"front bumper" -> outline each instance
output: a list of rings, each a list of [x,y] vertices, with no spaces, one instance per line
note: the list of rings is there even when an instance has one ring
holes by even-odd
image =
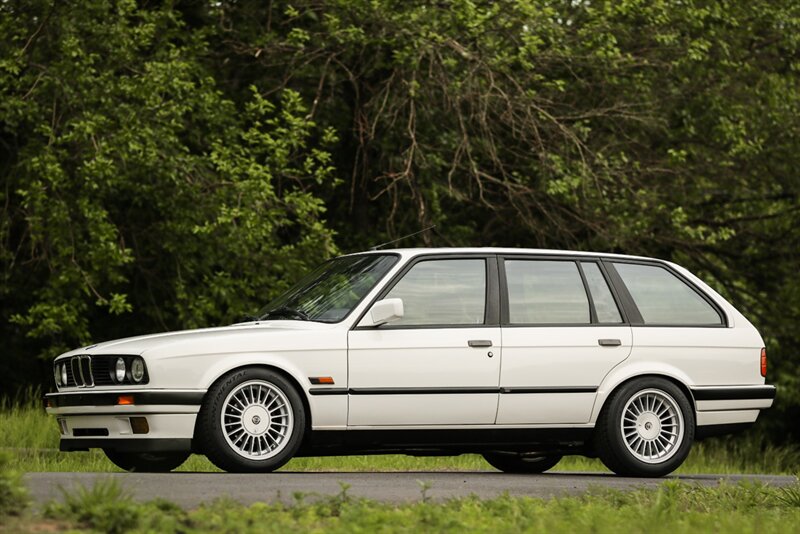
[[[205,391],[161,391],[116,391],[55,393],[44,396],[48,413],[55,416],[61,433],[60,450],[65,451],[86,450],[92,448],[102,448],[126,451],[145,452],[191,450],[196,419]]]

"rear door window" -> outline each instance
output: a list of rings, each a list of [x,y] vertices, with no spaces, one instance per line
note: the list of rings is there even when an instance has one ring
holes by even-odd
[[[589,301],[576,263],[571,261],[515,260],[508,259],[504,261],[508,291],[509,324],[590,324],[591,320]]]
[[[622,322],[622,318],[610,288],[598,265],[592,262],[581,262],[581,266],[594,305],[597,318],[597,322],[602,324],[607,323],[613,324]]]

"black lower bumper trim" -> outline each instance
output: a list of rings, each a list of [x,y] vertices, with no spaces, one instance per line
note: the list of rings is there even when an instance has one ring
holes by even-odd
[[[126,452],[156,452],[179,451],[190,451],[192,448],[192,438],[182,438],[138,439],[71,439],[67,438],[60,441],[60,450],[65,452],[76,451],[83,451],[94,448],[109,449]]]
[[[112,406],[117,405],[120,396],[132,396],[135,405],[201,405],[205,392],[201,391],[176,392],[172,391],[156,391],[134,392],[117,391],[117,392],[56,393],[47,394],[44,399],[54,407],[95,406]]]
[[[772,385],[767,385],[763,386],[722,387],[718,388],[704,388],[692,389],[692,393],[696,401],[717,400],[743,400],[766,399],[774,399],[776,395],[776,387]]]

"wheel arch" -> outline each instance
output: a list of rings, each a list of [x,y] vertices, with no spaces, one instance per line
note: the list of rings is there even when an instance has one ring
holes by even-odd
[[[205,405],[209,391],[219,382],[223,380],[232,373],[245,369],[265,369],[276,373],[289,382],[295,389],[301,400],[305,414],[305,419],[304,440],[309,436],[312,426],[312,413],[307,393],[297,378],[286,370],[274,365],[259,363],[254,363],[250,364],[242,364],[228,370],[217,377],[209,386],[203,396],[201,404],[201,411]],[[198,437],[199,423],[199,416],[194,426],[193,437],[193,444],[199,443]]]
[[[675,376],[666,373],[654,372],[647,372],[649,373],[638,374],[630,376],[618,382],[614,385],[603,395],[602,400],[598,395],[598,400],[593,410],[592,420],[595,424],[609,404],[609,401],[618,390],[633,381],[638,379],[647,378],[660,378],[669,381],[681,390],[686,397],[693,411],[697,410],[695,401],[690,388],[685,382]],[[697,426],[695,417],[695,427]]]

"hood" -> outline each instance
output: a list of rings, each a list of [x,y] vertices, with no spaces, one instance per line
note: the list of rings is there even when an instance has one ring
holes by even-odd
[[[72,356],[78,354],[114,354],[141,355],[154,349],[165,349],[169,347],[189,344],[194,345],[206,343],[215,344],[236,338],[245,338],[266,336],[273,338],[295,337],[309,331],[329,330],[336,325],[308,321],[278,320],[241,323],[223,327],[196,329],[145,335],[108,341],[99,343],[65,353],[61,356]]]

